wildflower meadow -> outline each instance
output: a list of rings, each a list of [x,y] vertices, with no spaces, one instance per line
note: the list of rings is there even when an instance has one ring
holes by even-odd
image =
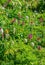
[[[45,0],[0,0],[0,65],[45,65]]]

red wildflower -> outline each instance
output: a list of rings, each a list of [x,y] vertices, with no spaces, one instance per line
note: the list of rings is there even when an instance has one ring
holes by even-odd
[[[28,37],[30,39],[32,39],[32,34],[29,34]]]
[[[38,50],[41,50],[41,46],[38,46]]]

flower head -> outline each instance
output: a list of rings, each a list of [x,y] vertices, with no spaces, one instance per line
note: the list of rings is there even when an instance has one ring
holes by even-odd
[[[32,39],[32,34],[29,34],[28,37],[30,39]]]
[[[2,28],[0,28],[0,31],[3,35],[3,31],[4,32]]]
[[[4,38],[4,32],[2,28],[0,28],[0,33],[3,40]]]
[[[41,50],[41,46],[39,44],[38,49],[39,50]]]
[[[35,47],[34,46],[34,42],[31,42],[31,46]]]
[[[6,28],[5,33],[8,34],[9,32],[8,28],[7,30]]]
[[[29,19],[28,15],[27,17],[26,15],[26,19]]]
[[[29,41],[26,39],[24,39],[24,42],[27,43]]]
[[[2,7],[3,10],[6,8]]]

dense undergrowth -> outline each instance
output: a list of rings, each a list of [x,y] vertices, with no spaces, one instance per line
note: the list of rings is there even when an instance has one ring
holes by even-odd
[[[39,1],[37,0],[0,0],[0,65],[45,65],[45,1],[43,0],[44,1],[40,0]]]

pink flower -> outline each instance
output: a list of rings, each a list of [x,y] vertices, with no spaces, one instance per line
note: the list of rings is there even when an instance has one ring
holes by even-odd
[[[28,37],[30,39],[32,39],[32,34],[29,34]]]

